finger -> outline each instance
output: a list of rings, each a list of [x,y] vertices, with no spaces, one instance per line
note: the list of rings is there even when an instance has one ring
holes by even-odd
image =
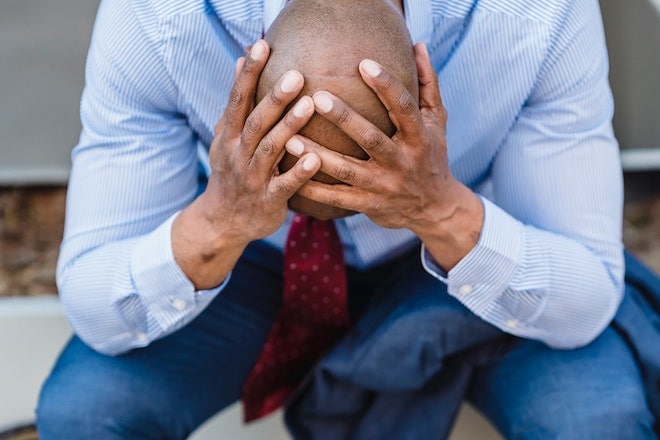
[[[437,116],[442,118],[446,118],[446,112],[442,101],[439,84],[438,76],[433,67],[425,43],[419,43],[414,46],[414,51],[418,74],[419,83],[420,105],[423,109],[427,109]]]
[[[372,88],[388,111],[390,118],[398,131],[404,134],[414,134],[419,132],[422,124],[422,119],[417,98],[412,96],[401,81],[382,68],[382,66],[373,60],[363,60],[359,65],[359,70],[365,83]]]
[[[264,137],[273,127],[281,117],[286,108],[298,95],[302,89],[304,81],[302,74],[294,70],[287,72],[279,78],[275,85],[261,101],[257,105],[247,118],[244,125],[241,135],[241,140],[244,147],[243,154],[250,158],[253,156],[257,147]]]
[[[290,199],[305,183],[309,182],[318,171],[321,164],[319,157],[314,154],[306,154],[298,160],[291,169],[280,175],[274,177],[271,183],[270,189],[272,197],[284,203]]]
[[[277,165],[283,156],[285,143],[309,121],[313,115],[314,111],[314,105],[312,99],[308,96],[303,96],[269,132],[260,141],[252,157],[251,165],[256,172],[260,170],[268,173],[277,169]]]
[[[226,123],[227,117],[225,113],[216,124],[214,131],[214,136],[219,136],[222,132],[227,124]],[[235,66],[234,79],[235,83],[241,70],[245,62],[245,57],[239,57],[236,62]]]
[[[234,137],[239,135],[243,127],[244,123],[254,104],[254,97],[259,76],[265,65],[269,54],[269,45],[263,40],[259,40],[254,44],[245,60],[241,63],[240,70],[232,87],[224,116],[226,120],[227,128],[229,136]]]
[[[316,111],[338,127],[366,151],[369,156],[377,159],[382,162],[389,163],[395,159],[397,152],[397,147],[392,140],[377,127],[351,108],[339,98],[325,91],[314,93],[313,97]]]
[[[306,198],[320,203],[355,212],[365,212],[366,203],[369,203],[370,198],[364,196],[364,193],[358,188],[342,184],[330,184],[314,181],[309,181],[298,190],[298,194]]]
[[[321,159],[321,166],[320,171],[340,181],[353,186],[358,186],[364,188],[370,188],[374,180],[374,173],[370,171],[366,161],[358,159],[352,156],[344,155],[329,149],[309,139],[297,134],[287,141],[286,146],[286,151],[295,156],[299,157],[306,153],[314,153]]]
[[[245,63],[246,59],[245,57],[239,57],[236,62],[234,76],[234,82],[236,82],[241,71]]]

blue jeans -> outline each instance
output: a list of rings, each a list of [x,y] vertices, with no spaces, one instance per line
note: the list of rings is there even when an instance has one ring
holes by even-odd
[[[75,337],[66,346],[42,390],[37,411],[37,423],[41,440],[108,439],[184,439],[206,420],[240,398],[241,387],[261,349],[281,302],[281,252],[261,244],[253,244],[244,253],[228,286],[199,317],[183,329],[148,346],[117,357],[109,357],[96,353]],[[505,353],[475,369],[469,388],[448,397],[458,402],[467,397],[508,438],[543,439],[568,438],[653,439],[653,420],[646,405],[638,368],[626,343],[609,327],[596,341],[584,348],[568,351],[553,350],[538,342],[514,339]],[[382,295],[393,289],[414,290],[440,286],[420,267],[419,254],[415,251],[394,262],[365,271],[349,271],[350,309],[356,317],[374,294]],[[438,408],[436,416],[450,419],[455,415]],[[447,295],[448,308],[456,308],[455,302]]]

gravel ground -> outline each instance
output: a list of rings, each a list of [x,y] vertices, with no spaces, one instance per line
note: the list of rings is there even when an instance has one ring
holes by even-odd
[[[49,294],[56,292],[54,277],[56,261],[63,230],[65,191],[64,187],[0,187],[0,296],[19,296]]]
[[[0,296],[22,296],[48,294],[56,292],[54,274],[59,243],[63,229],[65,187],[0,187]],[[657,272],[660,273],[660,173],[630,175],[626,177],[627,198],[623,233],[626,246]]]

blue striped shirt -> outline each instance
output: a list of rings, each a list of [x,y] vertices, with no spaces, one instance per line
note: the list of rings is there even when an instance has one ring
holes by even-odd
[[[623,265],[621,235],[622,182],[617,143],[612,132],[613,103],[608,83],[608,63],[597,0],[409,0],[405,1],[406,21],[414,41],[426,41],[440,79],[449,116],[447,136],[452,174],[482,197],[486,215],[479,244],[448,273],[443,273],[422,249],[423,266],[438,279],[438,293],[447,290],[481,318],[514,335],[541,340],[553,347],[568,348],[588,343],[611,321],[623,292]],[[186,325],[225,287],[197,292],[173,259],[170,236],[172,219],[196,197],[198,161],[204,159],[232,82],[235,61],[275,18],[285,0],[113,0],[101,2],[86,65],[86,83],[81,104],[82,134],[72,156],[65,231],[58,267],[59,291],[72,326],[82,339],[101,352],[114,354],[145,345]],[[361,214],[337,221],[349,265],[367,268],[420,244],[410,231],[382,229]],[[282,248],[289,221],[267,241]]]

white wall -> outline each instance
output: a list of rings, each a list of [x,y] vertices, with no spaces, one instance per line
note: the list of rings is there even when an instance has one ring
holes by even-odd
[[[64,183],[68,177],[70,162],[70,150],[75,145],[80,131],[79,114],[79,101],[83,83],[85,58],[98,1],[92,0],[1,0],[0,5],[0,185],[11,183]]]
[[[613,90],[616,105],[614,127],[622,148],[660,148],[660,0],[600,0],[610,57],[610,80]]]
[[[78,106],[83,83],[84,63],[98,0],[3,0],[0,4],[0,184],[23,183],[64,183],[68,177],[70,150],[76,143],[80,128]],[[660,80],[660,6],[660,0],[601,0],[612,61],[611,78],[617,105],[615,128],[623,148],[660,148]]]

